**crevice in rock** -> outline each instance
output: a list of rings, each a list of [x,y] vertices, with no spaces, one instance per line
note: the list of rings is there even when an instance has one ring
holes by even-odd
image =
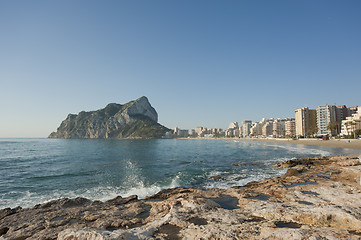
[[[161,226],[160,226],[156,232],[155,231],[154,235],[160,234],[168,236],[167,237],[167,239],[178,240],[182,239],[178,236],[179,231],[180,233],[181,228],[175,225],[169,224],[165,224]]]
[[[313,203],[305,201],[298,201],[299,204],[310,205],[315,205]]]
[[[246,219],[245,222],[255,222],[256,223],[261,222],[266,220],[266,219],[262,217],[252,216],[251,215],[250,219]]]
[[[279,222],[275,222],[276,227],[279,228],[299,228],[302,226],[299,224],[294,222],[290,222],[278,221]]]
[[[309,191],[301,191],[301,193],[309,195],[318,196],[319,194],[315,192]]]
[[[270,197],[271,196],[269,196],[265,194],[259,193],[257,193],[253,192],[255,193],[250,193],[254,196],[246,197],[248,199],[254,199],[264,201],[268,201]]]
[[[9,230],[9,228],[7,227],[2,227],[4,228],[0,228],[0,236],[5,235]]]
[[[220,205],[220,207],[228,210],[239,209],[240,207],[238,205],[238,200],[237,198],[226,195],[222,195],[222,197],[220,198],[208,198],[208,199],[213,201]]]
[[[194,224],[195,225],[207,225],[208,223],[206,219],[198,217],[193,217],[187,220],[187,221]]]
[[[360,232],[353,230],[349,230],[348,232],[353,235],[361,236],[361,232]]]
[[[144,219],[148,218],[150,215],[150,211],[152,207],[151,205],[146,204],[145,203],[143,207],[144,211],[135,216],[135,218],[139,218]]]
[[[308,182],[298,183],[293,183],[290,185],[285,187],[288,189],[296,186],[313,185],[317,185],[319,183],[315,182],[307,181]]]

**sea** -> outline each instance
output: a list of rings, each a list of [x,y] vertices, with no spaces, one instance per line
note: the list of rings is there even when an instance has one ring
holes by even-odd
[[[17,139],[0,139],[0,209],[19,206],[25,208],[59,198],[68,198],[83,197],[93,200],[105,201],[118,196],[126,197],[134,194],[141,198],[154,194],[163,189],[181,186],[203,188],[227,188],[233,186],[241,186],[250,182],[284,174],[286,170],[273,167],[274,163],[293,158],[347,154],[354,154],[355,150],[336,148],[279,143],[271,143],[235,140],[203,139],[155,139],[149,140],[133,139]]]

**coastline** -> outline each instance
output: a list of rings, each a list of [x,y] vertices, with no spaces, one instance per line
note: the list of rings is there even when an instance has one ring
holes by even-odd
[[[333,147],[346,148],[357,149],[361,150],[361,139],[338,139],[322,140],[309,138],[294,140],[289,139],[285,140],[271,139],[257,139],[255,140],[252,138],[243,140],[247,141],[270,142],[274,142],[277,143],[281,142],[286,143],[297,144],[312,145],[316,146]]]
[[[289,169],[283,177],[271,177],[258,182],[252,182],[243,186],[226,189],[201,189],[181,187],[163,190],[153,196],[140,200],[135,196],[124,198],[120,196],[106,202],[94,201],[82,198],[56,200],[25,209],[18,208],[0,210],[0,239],[88,239],[209,239],[324,239],[361,239],[361,189],[360,185],[361,161],[359,157],[351,156],[331,156],[301,159],[293,159],[280,163],[276,166]]]
[[[311,145],[318,146],[333,147],[346,148],[355,149],[359,149],[361,153],[361,139],[332,139],[328,140],[310,139],[299,139],[295,140],[289,139],[283,139],[271,138],[267,139],[257,138],[240,138],[236,140],[245,141],[267,142],[278,143],[285,143],[296,144]]]

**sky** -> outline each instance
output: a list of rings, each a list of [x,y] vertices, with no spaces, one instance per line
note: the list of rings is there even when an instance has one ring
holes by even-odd
[[[100,109],[113,102],[123,104],[145,95],[158,113],[160,123],[170,128],[177,126],[184,129],[191,129],[197,126],[226,128],[230,122],[246,120],[259,121],[263,118],[281,118],[294,117],[294,110],[306,106],[314,108],[325,103],[352,106],[361,105],[361,1],[306,0],[300,1],[281,0],[235,1],[194,0],[174,1],[165,0],[143,1],[109,0],[105,1],[79,0],[49,1],[47,0],[0,1],[0,137],[46,137],[59,126],[68,114]]]

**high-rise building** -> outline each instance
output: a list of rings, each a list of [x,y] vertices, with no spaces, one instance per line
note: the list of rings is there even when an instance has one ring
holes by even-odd
[[[189,134],[189,130],[179,129],[181,128],[175,127],[173,131],[173,136],[176,137],[188,137]]]
[[[285,134],[286,136],[290,136],[291,137],[296,136],[296,126],[295,119],[290,119],[285,122]]]
[[[243,137],[248,137],[250,134],[250,130],[252,125],[252,121],[250,120],[243,120],[242,123],[242,131],[241,133]]]
[[[265,123],[262,127],[262,135],[265,137],[271,136],[273,132],[273,123],[271,122],[265,122]]]
[[[317,108],[317,121],[318,135],[335,135],[337,134],[336,130],[330,130],[328,129],[329,123],[338,121],[337,112],[337,107],[334,105],[324,104],[326,105],[319,105]]]
[[[285,134],[285,122],[288,120],[286,119],[276,119],[273,123],[273,136],[276,137],[283,137]]]
[[[303,107],[305,108],[296,109],[295,112],[295,118],[296,132],[296,136],[302,136],[304,137],[316,134],[317,125],[316,122],[316,110],[312,109],[307,108],[309,107]]]
[[[336,120],[337,122],[341,122],[341,121],[346,119],[346,117],[351,116],[350,111],[350,109],[345,106],[347,105],[341,105],[343,106],[338,106],[336,110]]]
[[[356,113],[357,113],[357,112],[359,108],[358,106],[353,106],[355,107],[349,107],[349,112],[350,110],[349,116],[351,116]]]
[[[201,126],[199,126],[195,128],[195,133],[196,131],[197,136],[202,137],[203,135],[203,127]]]
[[[259,122],[256,122],[252,123],[252,125],[250,129],[250,136],[258,136],[262,134],[262,124],[259,123]]]
[[[239,127],[238,122],[232,122],[230,123],[228,128],[231,129],[235,129]]]
[[[231,122],[229,125],[228,129],[226,129],[225,134],[226,136],[231,137],[239,137],[240,135],[240,129],[238,123],[239,122]]]
[[[341,135],[345,135],[346,136],[351,135],[357,130],[361,129],[361,107],[356,108],[356,113],[355,113],[350,116],[346,117],[346,119],[342,121],[341,128]]]
[[[189,132],[189,135],[192,137],[197,137],[197,133],[196,133],[195,129],[191,129]]]
[[[268,136],[272,135],[273,125],[274,118],[269,119],[263,118],[260,122],[256,122],[251,124],[250,131],[250,136]]]

